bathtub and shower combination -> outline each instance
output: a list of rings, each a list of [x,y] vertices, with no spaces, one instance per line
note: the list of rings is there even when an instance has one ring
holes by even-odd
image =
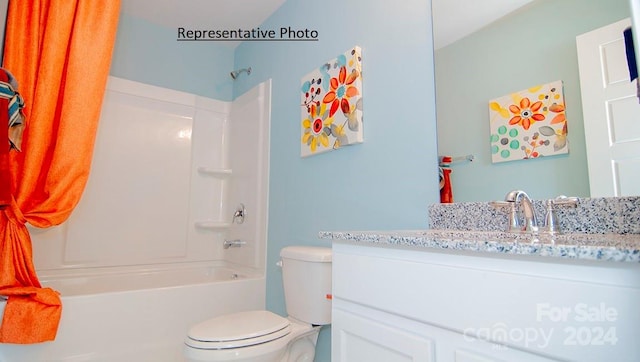
[[[154,269],[98,273],[88,271],[84,274],[77,270],[69,275],[43,278],[42,283],[59,291],[62,297],[63,311],[56,341],[33,345],[1,345],[0,350],[0,362],[97,361],[181,361],[182,342],[190,325],[210,317],[239,310],[262,308],[264,304],[264,274],[211,263],[206,265],[183,267],[160,266]]]
[[[117,78],[110,78],[97,137],[92,172],[83,198],[70,219],[64,225],[44,230],[31,229],[35,262],[41,283],[60,292],[64,306],[56,341],[32,345],[0,344],[0,362],[80,361],[182,361],[182,344],[190,325],[214,316],[239,311],[265,308],[265,268],[270,82],[263,83],[231,102],[224,102]],[[245,220],[234,220],[233,216],[241,204],[250,216]],[[243,241],[225,249],[225,240]],[[0,313],[4,312],[4,302],[0,301]]]

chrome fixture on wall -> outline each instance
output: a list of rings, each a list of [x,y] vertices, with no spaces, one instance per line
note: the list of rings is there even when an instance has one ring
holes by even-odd
[[[233,215],[232,223],[242,224],[245,220],[246,214],[246,209],[244,204],[240,203],[236,209]]]
[[[245,68],[237,70],[230,72],[230,76],[231,76],[233,80],[237,79],[237,78],[241,73],[246,72],[248,76],[249,75],[251,74],[251,67],[247,67],[249,68]]]
[[[246,241],[243,241],[239,239],[234,239],[236,240],[225,240],[223,244],[223,248],[226,249],[230,248],[231,247],[241,247],[241,246],[246,244]]]

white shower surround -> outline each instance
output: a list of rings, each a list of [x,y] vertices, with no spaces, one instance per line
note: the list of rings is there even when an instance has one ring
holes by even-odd
[[[68,221],[59,226],[46,229],[30,228],[34,247],[34,260],[42,286],[50,286],[62,293],[63,315],[56,341],[35,345],[0,345],[0,361],[91,361],[132,360],[175,361],[189,325],[220,314],[265,307],[265,269],[267,221],[270,106],[271,81],[263,82],[232,102],[225,102],[118,78],[110,77],[97,136],[91,174],[81,201]],[[242,224],[232,223],[233,211],[240,202],[246,206],[247,216]],[[245,240],[243,247],[223,249],[224,240]],[[0,301],[0,313],[5,304]]]
[[[118,78],[110,77],[97,136],[91,172],[83,197],[68,221],[57,227],[45,229],[30,228],[34,245],[34,261],[39,275],[44,276],[61,269],[96,267],[110,267],[207,261],[228,261],[264,270],[267,217],[270,97],[270,81],[265,81],[230,103]],[[248,216],[243,224],[232,224],[232,214],[239,202],[246,205]],[[223,249],[224,239],[240,239],[248,243],[241,248]]]

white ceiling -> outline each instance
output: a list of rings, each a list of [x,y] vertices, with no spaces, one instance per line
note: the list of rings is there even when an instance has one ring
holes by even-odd
[[[175,28],[182,27],[194,29],[251,29],[260,25],[287,0],[175,0],[158,2],[158,0],[122,0],[122,10],[126,13],[166,27]],[[434,35],[434,45],[436,49],[448,45],[528,3],[534,0],[432,0]]]

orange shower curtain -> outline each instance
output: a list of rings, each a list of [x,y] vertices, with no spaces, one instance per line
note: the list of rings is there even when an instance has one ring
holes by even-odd
[[[26,127],[23,137],[22,152],[10,152],[9,176],[11,191],[11,205],[0,211],[0,295],[8,296],[0,330],[0,343],[36,343],[55,339],[61,312],[60,297],[51,288],[41,288],[33,266],[31,242],[25,223],[42,228],[60,224],[66,220],[80,199],[88,176],[97,126],[114,43],[121,0],[10,0],[8,13],[3,67],[12,73],[19,82],[18,90],[25,100]],[[7,140],[0,140],[0,147],[7,147]]]

